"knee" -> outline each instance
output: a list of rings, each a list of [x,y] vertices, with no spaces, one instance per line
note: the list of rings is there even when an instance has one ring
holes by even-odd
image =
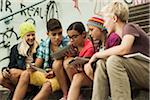
[[[50,82],[45,82],[42,87],[43,90],[47,93],[52,93],[52,89],[51,84]]]
[[[83,75],[80,73],[78,73],[74,75],[73,78],[72,82],[76,84],[76,85],[80,85],[81,84],[83,79]]]
[[[20,80],[23,82],[28,82],[30,79],[30,71],[29,73],[26,69],[25,71],[23,71],[20,77]]]
[[[52,66],[54,71],[58,71],[62,69],[63,68],[62,65],[62,60],[56,60],[54,61]]]
[[[113,56],[108,57],[107,62],[107,64],[113,63],[114,61],[114,63],[119,62],[121,61],[121,57],[116,55],[111,55]]]
[[[96,64],[96,69],[94,73],[94,79],[98,80],[107,79],[107,73],[106,66],[106,62],[103,60],[98,60]]]
[[[109,67],[107,66],[112,66],[117,64],[121,62],[121,60],[119,56],[113,55],[109,57],[106,62],[106,66]]]
[[[67,72],[70,68],[70,66],[66,64],[65,66],[64,64],[64,68]]]
[[[106,62],[103,60],[101,59],[97,61],[96,64],[96,68],[95,72],[96,70],[99,71],[105,71],[106,69]]]
[[[65,70],[69,70],[67,69],[70,68],[69,62],[73,59],[66,59],[65,61],[64,59],[63,65]]]
[[[111,56],[107,59],[106,64],[107,68],[106,66],[108,73],[108,74],[113,71],[116,70],[122,70],[119,68],[122,68],[121,63],[122,65],[122,61],[121,57],[114,55],[112,56]]]
[[[19,76],[23,71],[20,69],[12,68],[8,71],[10,71],[10,75],[11,74]]]

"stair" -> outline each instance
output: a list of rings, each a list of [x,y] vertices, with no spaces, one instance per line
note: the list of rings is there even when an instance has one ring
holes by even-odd
[[[147,33],[149,33],[150,31],[150,24],[149,26],[150,20],[150,10],[149,12],[150,6],[150,2],[147,3],[134,6],[130,6],[129,9],[129,20],[127,21],[132,22],[139,25],[139,27],[140,25],[142,29]]]

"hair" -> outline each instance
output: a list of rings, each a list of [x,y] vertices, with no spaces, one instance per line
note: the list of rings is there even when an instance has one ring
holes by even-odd
[[[35,53],[38,46],[38,41],[37,43],[36,38],[33,45],[31,46],[29,46],[25,39],[25,35],[29,32],[35,32],[36,34],[36,29],[33,23],[27,22],[23,22],[21,25],[20,23],[19,30],[20,33],[19,34],[22,40],[18,45],[18,47],[17,48],[20,55],[28,57],[26,56],[28,56],[28,52],[30,48],[31,54]]]
[[[73,23],[68,27],[67,32],[70,30],[76,30],[76,31],[80,33],[78,34],[83,34],[81,33],[85,32],[85,28],[83,23],[81,22],[75,22]]]
[[[59,20],[54,18],[50,19],[47,23],[47,30],[48,32],[51,31],[58,29],[62,29],[62,26]]]
[[[24,37],[20,43],[19,42],[17,49],[18,47],[18,51],[20,55],[27,57],[31,54],[36,53],[36,50],[38,46],[39,45],[37,41],[35,39],[33,46],[29,46],[25,40],[25,39]],[[28,53],[29,49],[31,51],[30,54],[28,54],[29,52]]]
[[[128,5],[123,2],[119,1],[115,1],[113,2],[112,2],[104,7],[102,10],[102,13],[104,13],[104,16],[106,14],[110,15],[108,14],[112,15],[110,14],[115,15],[123,22],[127,22],[128,20],[129,12]]]

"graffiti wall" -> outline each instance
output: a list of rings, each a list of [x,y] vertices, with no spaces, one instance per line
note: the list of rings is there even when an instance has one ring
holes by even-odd
[[[18,27],[22,22],[27,21],[33,22],[36,26],[37,33],[37,37],[38,37],[40,41],[42,38],[46,38],[46,21],[51,18],[58,18],[61,22],[64,30],[63,33],[65,36],[66,32],[67,31],[65,31],[69,25],[70,24],[75,21],[81,21],[85,23],[86,25],[86,22],[90,16],[94,15],[93,8],[94,10],[94,4],[93,0],[80,0],[76,2],[75,0],[74,1],[72,0],[0,0],[0,68],[1,68],[8,65],[9,59],[8,59],[11,47],[15,44],[17,44],[20,40],[19,36],[18,35]],[[74,6],[76,5],[74,4],[78,4],[78,8]]]
[[[0,67],[7,66],[7,65],[9,61],[8,59],[10,50],[12,46],[20,41],[20,39],[18,35],[18,28],[19,24],[25,21],[30,21],[36,25],[37,31],[37,36],[40,37],[45,37],[45,27],[46,21],[50,18],[56,17],[57,18],[59,17],[58,12],[59,12],[58,9],[57,5],[55,1],[47,0],[41,0],[43,1],[37,0],[16,0],[0,0],[0,38]]]

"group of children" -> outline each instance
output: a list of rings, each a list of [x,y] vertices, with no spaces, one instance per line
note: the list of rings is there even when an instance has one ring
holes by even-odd
[[[130,82],[134,82],[141,88],[148,89],[148,72],[149,74],[148,66],[148,62],[137,59],[131,58],[124,58],[123,56],[127,54],[139,52],[149,56],[149,40],[144,31],[141,30],[141,28],[131,23],[127,23],[128,17],[128,8],[124,3],[120,2],[113,2],[103,8],[102,12],[103,18],[93,17],[88,20],[87,25],[89,31],[87,33],[83,22],[75,22],[70,25],[67,30],[67,37],[64,37],[62,33],[63,30],[60,21],[57,19],[51,18],[47,23],[47,34],[48,38],[44,41],[42,41],[39,45],[36,40],[36,33],[34,25],[28,22],[22,23],[19,28],[22,41],[11,49],[9,66],[2,69],[2,73],[0,73],[0,84],[5,87],[9,88],[13,93],[12,100],[23,100],[26,95],[28,91],[32,91],[34,86],[41,86],[40,90],[32,100],[47,100],[50,94],[58,90],[62,90],[63,94],[62,100],[83,100],[84,98],[80,92],[81,87],[87,86],[91,88],[93,84],[93,89],[92,100],[107,100],[109,95],[114,100],[131,100],[131,91]],[[76,64],[76,66],[70,65],[69,63],[74,57],[67,55],[62,59],[58,60],[52,58],[51,55],[54,53],[67,46],[68,45],[73,45],[77,48],[78,52],[76,57],[81,57],[90,58],[89,62],[84,65]],[[40,67],[47,71],[46,74],[39,71],[36,71],[30,67],[33,62],[36,67]],[[138,74],[142,71],[143,75]]]

